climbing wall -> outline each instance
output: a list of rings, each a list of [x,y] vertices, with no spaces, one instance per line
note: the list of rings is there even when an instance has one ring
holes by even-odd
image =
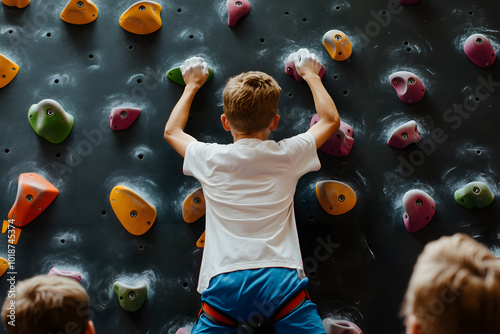
[[[352,127],[352,150],[341,157],[319,151],[322,169],[301,178],[294,201],[306,273],[310,278],[309,292],[323,318],[354,321],[366,333],[402,333],[404,328],[397,314],[414,262],[427,242],[458,231],[469,234],[500,256],[498,216],[500,204],[497,200],[483,208],[466,209],[455,200],[454,193],[471,182],[482,182],[498,195],[500,104],[500,68],[498,62],[486,68],[475,65],[464,52],[464,45],[469,36],[482,33],[498,53],[500,46],[499,2],[494,0],[456,1],[423,0],[405,6],[394,0],[350,1],[250,0],[251,11],[230,27],[225,0],[160,1],[162,27],[153,33],[134,34],[119,26],[120,16],[135,2],[127,0],[94,0],[98,13],[90,24],[76,25],[60,19],[66,0],[34,1],[24,8],[0,5],[0,53],[19,66],[19,72],[0,92],[0,212],[6,221],[16,198],[19,176],[24,173],[40,175],[60,192],[39,216],[23,228],[17,244],[9,248],[7,233],[0,235],[0,256],[9,260],[11,266],[0,280],[0,295],[6,295],[11,282],[52,271],[78,272],[90,296],[91,317],[99,333],[172,333],[195,322],[200,300],[196,287],[202,252],[195,244],[204,231],[204,217],[190,224],[183,222],[182,201],[199,186],[195,179],[182,175],[182,158],[162,139],[164,125],[183,88],[165,76],[168,70],[178,66],[189,56],[202,56],[214,70],[213,78],[197,94],[186,129],[199,140],[229,144],[231,137],[220,127],[221,95],[226,78],[247,70],[263,70],[276,78],[283,90],[279,105],[280,123],[272,138],[278,140],[307,130],[314,114],[313,100],[306,84],[285,74],[285,62],[289,54],[305,47],[318,55],[327,70],[322,80],[335,101],[343,121]],[[121,225],[109,198],[116,186],[128,187],[156,209],[156,217],[141,235],[134,235]],[[74,121],[71,131],[59,144],[51,142],[34,132],[27,111],[47,98],[57,101],[62,109],[52,108],[58,115],[72,114]],[[353,209],[343,214],[332,215],[319,204],[315,189],[317,181],[340,181],[353,189],[357,200]],[[410,189],[424,192],[434,200],[432,217],[424,213],[424,227],[410,234],[404,223],[403,197]],[[409,72],[425,86],[425,95],[418,103],[401,101],[392,85],[409,77],[388,78],[397,71]],[[118,281],[124,286],[147,286],[147,300],[137,312],[124,311],[112,286]],[[341,30],[352,44],[352,55],[343,61],[333,60],[323,43],[323,37],[329,30]],[[421,141],[399,149],[386,144],[394,131],[411,120],[416,122]],[[110,115],[113,108],[140,108],[140,116],[125,130],[110,129]],[[412,199],[405,210],[416,215],[430,200]],[[416,138],[411,126],[405,137]]]

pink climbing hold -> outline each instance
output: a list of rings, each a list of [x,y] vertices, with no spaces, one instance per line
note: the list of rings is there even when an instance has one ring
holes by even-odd
[[[407,192],[403,197],[403,207],[405,211],[403,215],[403,218],[405,226],[410,233],[416,232],[425,227],[433,217],[436,211],[436,206],[434,200],[426,193],[423,191],[414,189]]]
[[[79,272],[73,271],[65,271],[59,270],[55,267],[54,267],[49,271],[48,276],[59,276],[71,278],[75,280],[80,283],[82,278],[82,276]]]
[[[388,77],[393,88],[396,90],[397,94],[401,101],[408,104],[414,104],[420,101],[423,97],[425,93],[425,88],[420,78],[416,74],[406,71],[400,71],[392,74]]]
[[[354,140],[352,136],[353,135],[353,131],[352,127],[345,122],[341,121],[340,127],[319,149],[323,152],[329,154],[333,156],[342,157],[347,156],[350,152],[352,148]],[[316,124],[320,119],[318,114],[315,114],[311,120],[310,127]]]
[[[401,149],[404,148],[412,143],[417,143],[421,141],[421,137],[419,135],[416,122],[412,120],[402,125],[395,130],[388,141],[388,145]]]
[[[235,26],[239,19],[249,13],[251,7],[249,1],[247,0],[229,0],[226,2],[226,6],[228,13],[228,25],[231,26]]]
[[[476,65],[480,67],[490,67],[494,62],[496,58],[496,54],[491,43],[485,35],[479,34],[474,34],[469,37],[466,41],[464,45],[464,51],[470,60]]]
[[[128,128],[138,117],[141,111],[140,109],[134,108],[113,108],[111,112],[110,119],[110,128],[113,130],[124,130]]]
[[[397,0],[402,4],[414,4],[420,1],[418,0]]]
[[[290,76],[294,76],[295,80],[299,82],[302,81],[302,77],[298,74],[293,59],[294,54],[292,53],[287,59],[285,63],[285,73]],[[326,68],[322,65],[321,64],[321,68],[318,74],[322,79],[326,72]]]
[[[177,330],[175,334],[189,334],[189,333],[185,328],[181,328]]]
[[[322,322],[327,334],[363,334],[362,330],[355,324],[349,321],[339,320],[334,320],[330,318],[325,318]]]

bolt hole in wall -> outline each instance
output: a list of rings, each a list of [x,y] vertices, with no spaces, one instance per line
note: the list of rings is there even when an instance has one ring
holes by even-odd
[[[9,149],[5,149],[4,151],[7,155],[10,151]]]
[[[51,37],[52,35],[52,33],[48,32],[46,34],[47,37]]]
[[[102,210],[101,212],[102,216],[106,216],[107,215],[107,211],[106,210]]]

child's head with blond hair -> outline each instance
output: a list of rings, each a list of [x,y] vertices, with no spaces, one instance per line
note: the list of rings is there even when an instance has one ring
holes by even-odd
[[[229,79],[223,91],[223,104],[224,114],[232,129],[245,134],[251,134],[264,131],[271,123],[277,114],[279,97],[281,88],[273,77],[265,73],[257,71],[251,71],[242,73]]]
[[[70,278],[55,276],[40,275],[18,282],[15,286],[15,290],[9,291],[3,305],[1,314],[7,334],[36,334],[59,333],[70,333],[93,334],[94,330],[93,322],[89,320],[89,297],[81,284]],[[11,305],[15,305],[14,309]]]
[[[401,314],[404,318],[407,328],[407,333],[416,334],[443,334],[499,333],[500,329],[500,261],[487,248],[465,234],[456,234],[450,237],[443,237],[426,245],[416,264],[405,296]]]

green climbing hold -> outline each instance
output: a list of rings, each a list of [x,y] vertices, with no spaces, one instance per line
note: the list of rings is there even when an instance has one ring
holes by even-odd
[[[494,200],[494,195],[491,191],[486,183],[482,182],[471,182],[462,188],[455,191],[454,195],[455,201],[463,207],[468,209],[475,208],[483,208],[491,204]]]
[[[183,78],[180,68],[181,67],[177,67],[170,69],[166,74],[167,78],[181,85],[186,85]],[[214,71],[212,67],[208,66],[209,70],[209,74],[206,81],[207,82],[210,80],[213,75]]]
[[[137,286],[133,287],[126,285],[120,281],[116,281],[113,285],[113,289],[117,296],[118,297],[120,306],[126,311],[133,312],[137,311],[141,308],[145,301],[147,297],[147,284],[143,283]]]
[[[28,119],[34,131],[40,136],[52,143],[57,144],[64,141],[71,131],[74,123],[74,117],[70,114],[64,111],[61,105],[57,102],[51,99],[45,99],[37,104],[33,104],[29,109],[28,114]]]

